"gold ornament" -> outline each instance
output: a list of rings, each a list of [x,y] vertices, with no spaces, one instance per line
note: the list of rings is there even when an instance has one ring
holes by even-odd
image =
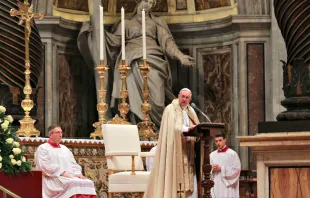
[[[103,139],[102,129],[101,125],[105,123],[105,115],[107,111],[108,107],[106,103],[105,102],[106,95],[106,91],[104,87],[104,77],[105,73],[109,68],[108,66],[104,64],[104,60],[100,60],[100,61],[99,65],[94,69],[98,72],[100,81],[100,89],[98,90],[99,102],[97,105],[97,110],[99,114],[99,121],[93,124],[94,128],[95,126],[95,130],[94,132],[90,134],[90,138],[96,139],[97,136],[99,139]]]
[[[149,115],[151,111],[151,106],[148,102],[149,96],[150,95],[148,85],[147,83],[148,77],[147,77],[149,72],[151,68],[147,63],[146,60],[144,60],[142,65],[139,66],[140,71],[143,78],[143,92],[142,90],[143,103],[141,106],[141,110],[144,115],[144,120],[137,125],[139,129],[139,136],[144,138],[144,140],[148,140],[150,137],[154,139],[156,139],[157,136],[155,132],[155,125],[154,123],[150,121],[150,119]]]
[[[122,103],[119,104],[118,107],[119,110],[122,118],[123,118],[124,121],[128,121],[127,120],[126,116],[129,111],[129,105],[126,101],[126,100],[128,96],[127,86],[126,79],[126,75],[127,71],[131,69],[128,65],[127,65],[125,60],[122,60],[122,64],[120,65],[119,65],[118,69],[121,74],[122,85],[122,89],[120,90],[120,94],[122,99]]]
[[[32,89],[30,83],[30,77],[31,71],[30,71],[29,48],[29,40],[31,32],[31,26],[33,23],[33,19],[35,18],[42,19],[44,15],[43,13],[34,13],[33,10],[33,5],[29,6],[28,0],[25,0],[24,3],[18,2],[18,4],[19,10],[13,9],[10,10],[10,15],[13,16],[19,16],[20,18],[19,25],[25,24],[25,67],[26,69],[24,73],[25,73],[25,86],[23,90],[24,95],[25,93],[25,98],[22,102],[21,105],[25,112],[25,115],[23,119],[19,121],[20,123],[20,127],[17,132],[17,136],[23,136],[27,137],[34,136],[39,137],[40,133],[34,126],[35,120],[34,120],[29,116],[30,112],[34,105],[34,104],[30,97],[30,94],[32,94]]]

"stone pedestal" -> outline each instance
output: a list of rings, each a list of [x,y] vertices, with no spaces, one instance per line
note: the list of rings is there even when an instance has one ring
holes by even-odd
[[[286,133],[261,133],[254,136],[238,136],[237,138],[240,142],[240,147],[251,147],[256,155],[257,163],[257,186],[258,198],[264,198],[268,197],[272,198],[281,197],[294,197],[298,195],[309,195],[309,188],[310,170],[310,132],[290,132]]]

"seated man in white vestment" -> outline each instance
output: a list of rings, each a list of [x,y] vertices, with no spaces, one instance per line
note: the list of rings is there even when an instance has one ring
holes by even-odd
[[[35,157],[36,168],[42,171],[43,174],[42,195],[43,198],[95,198],[96,194],[93,181],[87,179],[82,175],[81,170],[81,166],[77,164],[71,151],[65,146],[60,144],[62,137],[62,130],[60,126],[56,125],[52,125],[48,128],[49,134],[49,138],[48,142],[43,144],[39,146],[36,152]]]
[[[226,139],[225,134],[222,132],[215,135],[215,142],[218,149],[214,151],[210,154],[210,163],[212,166],[212,177],[214,182],[214,186],[211,191],[212,198],[239,198],[239,179],[241,168],[241,163],[237,153],[226,145]]]
[[[196,139],[195,137],[187,137],[183,135],[183,132],[188,132],[199,123],[198,117],[193,109],[189,104],[192,96],[190,89],[185,88],[179,92],[178,99],[174,99],[171,104],[166,107],[164,111],[161,123],[158,143],[156,147],[156,152],[149,180],[147,189],[143,198],[194,198],[198,197],[197,188],[197,179],[195,173],[195,159],[194,161],[195,154],[194,147]]]

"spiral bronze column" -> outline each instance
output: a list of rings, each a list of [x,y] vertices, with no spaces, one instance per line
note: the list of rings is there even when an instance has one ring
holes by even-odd
[[[277,121],[292,120],[310,120],[310,0],[274,0],[275,15],[287,48],[287,61],[282,61],[283,65],[283,87],[285,98],[281,103],[288,110],[277,115]]]

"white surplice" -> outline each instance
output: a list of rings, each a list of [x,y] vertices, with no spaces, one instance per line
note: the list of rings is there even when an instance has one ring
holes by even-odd
[[[212,176],[214,182],[214,186],[211,190],[212,198],[239,198],[239,178],[241,169],[241,165],[240,160],[237,153],[231,149],[229,147],[228,150],[224,152],[219,152],[218,150],[214,151],[210,154],[210,164],[212,165],[216,164],[220,165],[221,168],[221,172],[213,172]]]
[[[86,179],[81,179],[73,176],[81,173],[81,166],[77,164],[75,160],[71,151],[64,145],[60,145],[61,148],[53,148],[49,143],[44,143],[38,147],[36,152],[35,157],[36,166],[37,170],[41,170],[43,173],[43,181],[42,198],[68,198],[72,196],[77,194],[92,195],[96,195],[93,181]],[[65,171],[70,174],[74,178],[67,178],[60,175]]]

